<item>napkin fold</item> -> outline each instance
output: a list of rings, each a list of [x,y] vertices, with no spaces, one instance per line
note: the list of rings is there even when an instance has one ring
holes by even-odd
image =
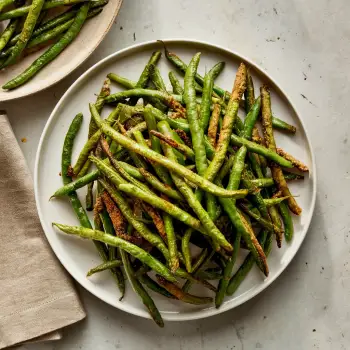
[[[71,281],[51,250],[44,235],[37,213],[34,198],[32,178],[6,115],[0,111],[0,277],[0,349],[28,341],[59,339],[61,328],[83,319],[85,315],[82,305]]]

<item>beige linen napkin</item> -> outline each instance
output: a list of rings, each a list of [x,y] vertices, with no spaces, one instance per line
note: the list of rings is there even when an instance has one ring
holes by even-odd
[[[59,329],[83,319],[85,314],[71,281],[54,255],[47,242],[37,215],[33,191],[32,178],[7,118],[0,110],[0,239],[0,349],[16,344],[28,341],[52,340],[60,338]]]

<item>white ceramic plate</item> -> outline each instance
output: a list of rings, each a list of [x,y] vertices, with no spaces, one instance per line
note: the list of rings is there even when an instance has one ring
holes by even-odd
[[[0,101],[7,101],[30,95],[47,88],[60,81],[68,75],[89,57],[101,42],[110,29],[119,11],[123,0],[110,0],[101,13],[97,16],[88,20],[75,40],[54,60],[40,71],[35,77],[19,88],[9,91],[5,91],[1,89],[2,85],[22,72],[37,58],[47,49],[47,47],[42,49],[35,53],[31,54],[16,64],[12,66],[0,71]],[[0,22],[0,33],[4,28],[5,22]]]
[[[92,267],[101,262],[91,242],[59,233],[52,228],[51,223],[56,222],[77,225],[78,221],[73,212],[68,201],[64,199],[57,199],[49,202],[49,198],[62,184],[59,174],[62,144],[67,130],[73,117],[79,112],[83,112],[85,117],[83,125],[74,148],[74,160],[86,140],[89,121],[88,103],[94,101],[104,78],[110,72],[115,72],[136,81],[153,50],[162,49],[158,42],[148,42],[122,50],[109,56],[92,67],[74,83],[57,104],[47,123],[40,141],[35,165],[35,196],[40,219],[47,237],[55,253],[65,267],[78,282],[97,297],[114,306],[130,313],[144,317],[149,317],[140,301],[129,287],[123,302],[118,301],[119,293],[109,274],[105,272],[87,279],[86,272]],[[315,165],[311,147],[303,124],[287,97],[271,78],[253,63],[237,54],[211,44],[186,40],[166,40],[168,48],[188,62],[195,52],[201,51],[202,55],[199,72],[203,73],[220,60],[226,61],[225,70],[217,80],[217,84],[229,90],[231,89],[239,62],[245,61],[253,68],[252,72],[257,88],[264,81],[272,87],[272,100],[274,113],[289,122],[297,126],[298,131],[295,136],[289,136],[276,132],[277,144],[303,161],[310,167],[310,172],[304,181],[290,183],[292,193],[298,196],[298,201],[303,209],[303,214],[298,218],[294,217],[295,234],[291,244],[284,243],[282,249],[278,249],[275,245],[269,258],[270,275],[265,280],[255,267],[234,295],[226,298],[221,308],[217,310],[213,305],[198,307],[167,299],[152,292],[154,299],[165,320],[189,320],[211,316],[240,305],[262,291],[276,279],[288,265],[298,250],[307,232],[314,208],[316,189]],[[163,77],[167,77],[167,72],[174,68],[163,58],[159,65]],[[202,296],[210,293],[200,287],[196,287],[192,291]],[[79,191],[82,201],[86,193],[84,189]],[[119,89],[113,86],[113,91]]]

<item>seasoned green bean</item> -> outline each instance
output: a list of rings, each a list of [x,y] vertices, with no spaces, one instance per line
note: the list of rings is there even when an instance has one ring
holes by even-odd
[[[61,231],[65,233],[78,236],[89,239],[97,240],[112,246],[118,247],[124,250],[150,267],[155,271],[168,280],[172,282],[176,282],[175,278],[170,272],[163,264],[148,253],[142,249],[135,245],[122,239],[115,236],[110,235],[100,231],[77,226],[61,225],[63,224],[53,223],[53,226],[57,227]]]
[[[162,276],[157,275],[157,279],[160,284],[170,293],[176,297],[178,299],[186,303],[197,305],[202,305],[207,304],[212,302],[214,300],[210,297],[201,297],[193,295],[186,293],[183,292],[181,288],[172,283],[169,283],[166,279],[161,277]]]
[[[2,88],[6,90],[11,90],[18,87],[18,86],[22,85],[30,79],[42,69],[46,65],[50,62],[62,52],[75,38],[79,33],[87,17],[88,12],[90,3],[86,3],[81,6],[73,23],[66,33],[54,44],[43,54],[38,58],[22,73],[16,77],[5,84]],[[4,62],[7,64],[15,57],[17,50]],[[21,44],[18,44],[18,47],[21,48]],[[20,43],[21,39],[17,42]],[[44,1],[42,0],[36,0],[39,1]]]
[[[173,93],[176,94],[182,95],[183,93],[183,89],[181,85],[174,72],[170,71],[169,74],[169,79],[173,88]]]
[[[173,172],[188,179],[188,180],[204,190],[217,196],[228,197],[234,197],[238,198],[246,196],[247,190],[227,191],[215,185],[211,182],[196,174],[190,170],[173,161],[172,161],[165,157],[160,155],[152,150],[146,148],[129,139],[113,129],[108,124],[101,120],[94,105],[89,105],[93,111],[94,118],[96,123],[107,136],[109,136],[122,146],[164,166]]]
[[[87,277],[89,277],[96,273],[122,266],[123,265],[122,261],[118,259],[113,259],[115,260],[108,261],[103,263],[99,265],[94,268],[90,269],[87,274]]]
[[[45,0],[34,0],[30,6],[28,14],[24,23],[23,28],[18,41],[15,45],[9,56],[5,62],[4,62],[0,68],[7,66],[15,62],[21,54],[25,48],[33,32],[38,18],[45,2]],[[1,13],[0,16],[1,19]],[[6,89],[6,87],[3,88]]]
[[[261,89],[262,107],[262,122],[265,140],[270,150],[276,152],[276,145],[273,133],[272,124],[272,119],[271,104],[270,93],[267,86],[263,86]],[[301,215],[302,209],[298,205],[296,201],[290,192],[287,184],[284,178],[282,170],[278,165],[272,165],[271,168],[272,176],[275,182],[278,187],[282,192],[284,196],[290,196],[287,200],[288,205],[291,211],[297,215]]]
[[[125,251],[121,250],[120,254],[121,254],[125,272],[132,287],[136,294],[138,294],[142,301],[148,310],[149,313],[158,326],[164,327],[164,323],[162,318],[153,300],[149,295],[140,282],[134,275],[134,272],[127,254]]]
[[[219,62],[205,75],[203,83],[203,89],[201,106],[200,113],[200,123],[202,128],[205,133],[208,127],[210,116],[210,108],[212,100],[212,96],[214,81],[216,78],[222,71],[225,65],[225,62]]]

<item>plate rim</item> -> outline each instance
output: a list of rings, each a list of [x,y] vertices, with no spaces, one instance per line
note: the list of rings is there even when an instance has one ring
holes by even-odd
[[[42,91],[44,91],[51,87],[55,85],[70,75],[84,63],[92,54],[98,47],[102,42],[110,30],[119,13],[121,7],[124,0],[117,0],[118,2],[113,14],[112,18],[107,27],[98,41],[87,53],[83,60],[75,66],[73,66],[67,70],[66,74],[50,82],[45,86],[34,89],[32,91],[15,96],[11,97],[11,91],[8,91],[5,95],[5,97],[2,97],[1,102],[7,102],[14,101],[18,99],[26,97],[31,96]],[[2,92],[6,91],[0,88]],[[7,95],[10,98],[6,98]],[[86,73],[84,71],[83,75]],[[17,90],[12,90],[15,91]]]
[[[209,42],[195,39],[172,38],[160,40],[165,43],[172,44],[187,44],[200,45],[219,50],[235,56],[251,65],[255,70],[268,77],[278,91],[286,100],[289,104],[292,111],[297,117],[304,130],[307,144],[310,150],[310,155],[312,166],[312,194],[310,210],[308,219],[301,234],[302,236],[298,245],[285,264],[278,270],[274,276],[262,281],[261,285],[252,292],[243,294],[239,300],[234,303],[225,303],[219,309],[213,308],[200,310],[200,312],[182,313],[169,313],[165,314],[161,313],[164,320],[169,321],[185,321],[201,319],[220,314],[224,312],[235,308],[239,306],[258,295],[274,282],[285,270],[294,258],[303,243],[310,226],[314,212],[317,192],[317,177],[315,156],[309,133],[300,115],[292,102],[288,96],[276,81],[261,67],[236,51],[232,50],[220,45],[213,44]],[[116,308],[134,315],[150,319],[150,317],[146,310],[131,308],[125,304],[121,303],[114,305],[95,293],[92,289],[81,280],[75,276],[73,271],[61,260],[50,240],[50,235],[46,233],[46,227],[39,201],[39,194],[38,175],[41,150],[46,134],[52,122],[57,111],[64,102],[69,96],[71,91],[87,76],[95,70],[97,70],[103,66],[105,62],[131,51],[152,45],[157,44],[158,40],[150,40],[126,47],[107,56],[93,65],[77,79],[73,83],[62,96],[51,113],[46,123],[40,138],[36,154],[34,173],[34,190],[36,205],[40,221],[47,240],[56,256],[60,262],[73,278],[83,287],[99,299]]]

